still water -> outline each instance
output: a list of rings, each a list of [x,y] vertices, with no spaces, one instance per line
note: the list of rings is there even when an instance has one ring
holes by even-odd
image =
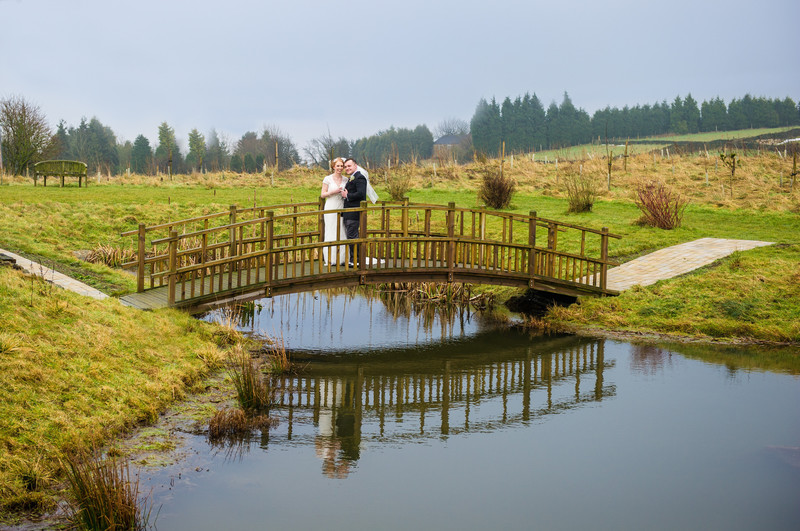
[[[680,353],[681,347],[652,347],[601,339],[532,335],[507,328],[469,310],[423,311],[397,301],[374,299],[347,292],[336,294],[317,293],[261,301],[239,317],[242,330],[280,336],[307,368],[288,380],[280,405],[270,413],[280,421],[268,434],[215,446],[201,436],[190,436],[191,455],[179,465],[142,475],[142,488],[152,488],[158,530],[246,529],[800,529],[800,380],[793,369],[749,370]]]

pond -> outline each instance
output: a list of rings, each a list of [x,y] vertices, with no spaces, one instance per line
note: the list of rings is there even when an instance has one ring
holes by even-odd
[[[793,360],[770,371],[738,368],[734,360],[752,359],[752,352],[681,346],[643,346],[619,341],[525,333],[469,309],[424,310],[394,298],[382,299],[349,292],[317,293],[257,301],[239,320],[243,331],[280,336],[306,369],[284,381],[288,389],[272,412],[279,424],[266,434],[212,446],[203,435],[189,436],[190,456],[176,466],[143,473],[141,488],[151,491],[159,530],[238,529],[718,529],[800,529],[800,382]]]

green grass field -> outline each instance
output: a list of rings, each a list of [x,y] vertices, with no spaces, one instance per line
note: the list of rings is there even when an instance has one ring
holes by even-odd
[[[702,340],[728,344],[758,343],[800,346],[800,190],[789,181],[790,162],[774,154],[744,157],[731,194],[725,169],[698,155],[663,159],[648,154],[632,158],[627,172],[615,165],[612,190],[606,190],[605,161],[584,162],[580,170],[598,180],[598,196],[591,213],[568,214],[563,178],[579,171],[577,164],[544,165],[518,160],[505,167],[518,183],[510,210],[601,228],[606,227],[624,238],[612,241],[610,254],[621,262],[654,250],[703,237],[763,240],[777,244],[736,254],[692,273],[643,288],[634,288],[617,297],[583,300],[571,307],[552,310],[544,320],[550,327],[585,333],[609,333],[641,338]],[[139,422],[151,420],[169,404],[181,398],[218,367],[223,354],[219,346],[220,329],[173,310],[144,313],[122,306],[114,299],[97,301],[72,294],[10,268],[0,268],[0,372],[0,508],[6,521],[21,510],[39,511],[51,505],[55,481],[46,481],[46,488],[31,490],[25,478],[33,474],[58,477],[54,456],[65,448],[88,441],[107,442]],[[5,178],[0,190],[0,247],[42,262],[115,296],[136,289],[130,273],[78,258],[98,246],[130,247],[134,241],[119,236],[141,223],[152,224],[226,210],[232,205],[272,204],[316,200],[324,172],[303,169],[277,175],[273,183],[265,175],[228,175],[176,176],[172,182],[155,177],[104,178],[86,188],[35,187],[23,178]],[[440,169],[436,178],[429,167],[399,168],[411,176],[410,201],[476,207],[480,165]],[[637,225],[640,212],[632,201],[636,183],[645,178],[663,180],[691,199],[680,228],[668,231]],[[749,365],[796,366],[796,353],[787,362],[748,360]],[[386,186],[375,171],[377,192],[386,197]]]

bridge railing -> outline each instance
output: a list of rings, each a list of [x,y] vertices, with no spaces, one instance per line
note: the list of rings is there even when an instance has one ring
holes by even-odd
[[[355,277],[353,270],[335,261],[327,265],[323,258],[334,249],[352,245],[356,270],[363,284],[368,276],[385,282],[402,275],[416,279],[456,281],[456,277],[476,282],[536,285],[555,281],[565,286],[606,294],[609,238],[619,238],[606,230],[581,227],[538,217],[534,211],[526,215],[439,205],[410,204],[407,200],[400,203],[363,204],[356,210],[361,217],[361,232],[358,239],[324,242],[324,214],[339,216],[347,210],[322,211],[321,202],[240,209],[149,227],[142,226],[123,235],[136,235],[139,249],[137,260],[126,265],[135,265],[138,273],[137,291],[144,291],[147,279],[150,287],[168,285],[170,303],[261,286],[274,286],[321,281],[347,273]],[[149,254],[145,246],[147,234],[160,235],[167,231],[167,235],[151,240]],[[212,227],[213,221],[228,221]]]

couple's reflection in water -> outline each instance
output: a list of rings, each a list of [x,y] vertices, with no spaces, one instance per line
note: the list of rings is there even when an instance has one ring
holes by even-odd
[[[360,416],[356,412],[353,382],[333,381],[319,382],[322,386],[322,403],[315,411],[316,423],[318,430],[314,443],[317,457],[323,461],[322,471],[325,476],[339,479],[347,477],[351,470],[351,466],[358,461],[360,454]]]

